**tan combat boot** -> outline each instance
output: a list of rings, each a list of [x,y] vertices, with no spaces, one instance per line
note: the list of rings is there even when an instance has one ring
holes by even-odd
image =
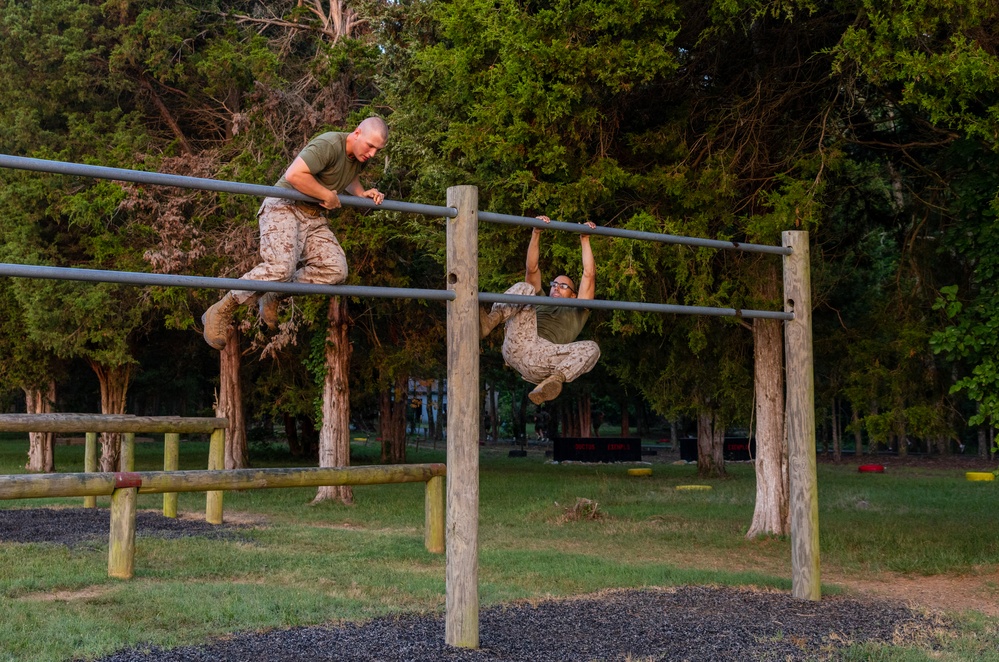
[[[550,376],[540,383],[528,395],[529,399],[536,405],[540,405],[545,402],[555,399],[561,392],[564,378],[561,374],[557,373]]]
[[[501,314],[497,311],[493,311],[491,310],[487,312],[485,308],[480,306],[479,309],[480,335],[480,339],[486,338],[494,329],[498,325],[502,318]]]
[[[205,311],[202,317],[202,323],[204,327],[204,339],[213,349],[222,350],[225,346],[227,337],[232,321],[233,314],[240,304],[231,293],[227,293],[222,299]]]
[[[277,294],[272,292],[268,292],[261,295],[258,300],[258,313],[260,319],[270,331],[275,330],[278,324],[278,310],[279,302]]]

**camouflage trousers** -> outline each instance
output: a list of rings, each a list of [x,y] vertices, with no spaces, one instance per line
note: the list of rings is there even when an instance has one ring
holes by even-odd
[[[335,235],[328,227],[326,218],[320,215],[312,216],[298,206],[292,201],[278,198],[265,198],[258,212],[260,243],[259,251],[262,262],[243,275],[241,279],[322,284],[337,284],[346,280],[348,271],[346,256]],[[233,291],[233,296],[242,304],[258,294],[251,291]]]
[[[505,335],[501,353],[507,365],[518,371],[526,381],[537,384],[555,374],[561,374],[565,382],[573,381],[593,368],[600,356],[599,346],[594,341],[578,341],[567,344],[556,344],[538,336],[536,315],[533,305],[497,303],[492,305],[492,311],[500,314],[505,326]],[[520,282],[508,289],[505,294],[531,296],[536,294],[533,286],[525,282]]]

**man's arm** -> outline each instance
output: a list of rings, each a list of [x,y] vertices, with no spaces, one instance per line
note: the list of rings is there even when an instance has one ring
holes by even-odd
[[[341,206],[336,191],[331,191],[321,184],[312,173],[304,160],[299,156],[294,160],[285,173],[284,177],[295,189],[320,201],[321,206],[327,209],[335,209]]]
[[[540,228],[533,228],[531,237],[527,252],[526,265],[525,281],[533,286],[536,294],[542,290],[541,274],[539,267],[539,248],[540,238],[542,231]],[[551,220],[543,215],[536,217],[547,223]]]
[[[590,235],[586,234],[580,234],[583,271],[577,295],[577,299],[593,299],[595,295],[595,275],[596,273],[595,262],[590,245]],[[596,228],[594,222],[587,222],[584,224],[591,228]]]
[[[377,204],[381,204],[385,196],[375,188],[365,190],[360,182],[359,177],[355,177],[346,187],[346,191],[351,194],[360,197],[365,197],[371,199]]]

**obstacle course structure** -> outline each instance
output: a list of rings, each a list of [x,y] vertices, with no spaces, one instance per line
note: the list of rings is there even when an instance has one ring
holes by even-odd
[[[478,548],[478,387],[479,380],[478,303],[531,303],[531,297],[478,292],[478,222],[483,221],[675,244],[781,255],[784,269],[784,311],[764,311],[672,305],[660,303],[557,299],[545,301],[551,305],[663,313],[779,319],[785,321],[786,411],[791,493],[792,596],[817,601],[820,591],[810,278],[807,231],[784,231],[780,247],[587,226],[478,211],[478,189],[469,185],[448,188],[446,208],[386,200],[376,208],[447,218],[446,290],[415,290],[271,282],[57,268],[28,265],[0,264],[0,276],[46,278],[155,285],[270,291],[292,294],[377,296],[447,301],[448,422],[446,524],[446,644],[476,649],[479,645]],[[0,166],[82,176],[312,201],[301,193],[287,189],[0,155]],[[340,196],[344,206],[372,209],[377,207],[368,199]]]

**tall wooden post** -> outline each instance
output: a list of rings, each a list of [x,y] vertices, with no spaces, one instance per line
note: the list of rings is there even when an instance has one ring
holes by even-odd
[[[111,501],[108,570],[108,576],[126,579],[132,578],[134,570],[135,537],[136,525],[137,487],[119,487],[112,492]]]
[[[121,449],[119,461],[120,471],[125,472],[130,472],[134,471],[135,439],[135,432],[127,432],[122,435],[121,444]]]
[[[225,452],[225,428],[217,428],[211,434],[208,463],[208,470],[224,470]],[[206,497],[206,522],[213,524],[223,524],[223,491],[208,491]]]
[[[179,433],[166,433],[164,436],[164,471],[176,471],[179,467]],[[163,513],[164,517],[177,518],[178,493],[164,493],[163,498]]]
[[[817,485],[812,332],[812,311],[808,233],[803,231],[786,231],[782,236],[784,246],[792,249],[792,253],[784,257],[784,310],[794,314],[794,319],[786,322],[785,337],[786,377],[786,413],[789,461],[792,561],[792,595],[799,599],[817,600],[821,598]]]
[[[479,351],[477,217],[478,191],[474,186],[458,186],[447,189],[447,205],[458,210],[457,216],[447,221],[447,288],[455,293],[455,300],[447,303],[447,438],[446,609],[445,638],[448,645],[467,648],[479,648],[478,548],[479,452]]]
[[[87,473],[92,473],[97,471],[97,432],[87,432],[85,438],[85,447],[84,470]],[[84,499],[84,508],[96,508],[97,496],[86,496]]]
[[[425,497],[425,546],[428,552],[439,554],[445,552],[445,478],[441,476],[436,476],[429,479],[426,484]]]

